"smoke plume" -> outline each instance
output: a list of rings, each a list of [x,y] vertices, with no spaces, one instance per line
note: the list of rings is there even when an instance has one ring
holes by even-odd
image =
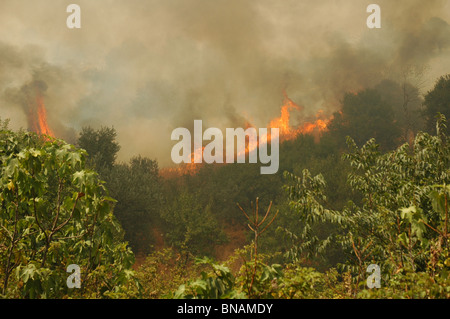
[[[367,3],[359,1],[237,0],[181,0],[77,1],[81,8],[82,29],[67,29],[65,22],[67,1],[2,0],[0,6],[0,118],[10,118],[13,128],[22,127],[32,129],[33,124],[30,118],[30,101],[40,95],[46,108],[48,124],[56,136],[74,142],[82,126],[113,126],[117,131],[121,150],[118,158],[124,161],[137,154],[158,159],[162,166],[170,164],[171,131],[177,127],[192,128],[194,119],[202,119],[205,127],[244,127],[248,121],[257,127],[264,127],[274,118],[279,117],[284,93],[302,108],[291,113],[292,126],[310,118],[320,110],[327,114],[336,111],[344,93],[376,85],[385,79],[419,84],[423,94],[433,85],[437,77],[450,72],[450,8],[449,1],[422,1],[416,0],[380,1],[382,29],[367,29]]]

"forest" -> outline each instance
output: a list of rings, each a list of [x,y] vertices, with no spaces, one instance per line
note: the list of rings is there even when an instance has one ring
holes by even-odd
[[[136,154],[127,162],[118,162],[117,157],[120,147],[114,127],[83,127],[74,146],[60,139],[23,130],[13,131],[8,128],[8,118],[0,121],[0,294],[2,298],[56,298],[211,299],[234,298],[264,299],[450,298],[449,212],[448,201],[450,194],[450,127],[450,74],[437,79],[432,89],[422,94],[418,87],[408,82],[381,81],[378,85],[343,94],[340,106],[320,136],[306,133],[280,143],[279,168],[277,175],[260,175],[260,165],[251,163],[199,165],[193,170],[161,168],[156,160]],[[69,288],[67,266],[74,264],[80,267],[81,288]]]

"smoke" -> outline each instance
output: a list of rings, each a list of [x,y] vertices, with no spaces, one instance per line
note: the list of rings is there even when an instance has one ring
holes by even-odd
[[[41,129],[39,121],[39,100],[41,100],[44,94],[47,89],[46,83],[42,81],[33,81],[32,83],[26,84],[20,88],[17,92],[8,92],[9,98],[12,102],[22,106],[24,112],[27,116],[27,128],[32,131],[41,132]]]
[[[82,126],[115,126],[121,148],[119,159],[126,160],[137,154],[158,159],[162,166],[170,164],[171,133],[177,126],[192,128],[194,119],[202,119],[205,127],[245,127],[247,122],[261,128],[279,115],[285,92],[302,110],[292,112],[292,126],[307,120],[321,110],[328,115],[337,109],[344,93],[376,85],[385,79],[420,83],[423,92],[430,88],[438,76],[450,72],[450,16],[449,1],[377,1],[381,8],[382,29],[367,29],[367,3],[359,1],[237,0],[193,0],[153,1],[131,0],[77,1],[82,11],[82,28],[77,30],[65,27],[67,1],[2,0],[0,8],[0,118],[10,118],[13,127],[30,127],[27,110],[24,106],[38,85],[47,109],[48,122],[56,136],[74,142]]]

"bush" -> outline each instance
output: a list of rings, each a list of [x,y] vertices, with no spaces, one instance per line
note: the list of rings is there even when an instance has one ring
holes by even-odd
[[[111,209],[112,198],[108,197],[102,181],[100,181],[96,172],[85,169],[86,152],[62,141],[38,136],[33,133],[15,132],[4,129],[0,132],[0,168],[1,172],[0,185],[0,266],[1,292],[4,297],[43,298],[59,298],[86,297],[91,298],[137,296],[139,284],[133,279],[134,274],[130,267],[134,261],[133,253],[122,240],[122,230]],[[65,283],[69,275],[66,271],[69,264],[77,264],[81,271],[81,289],[69,289]]]

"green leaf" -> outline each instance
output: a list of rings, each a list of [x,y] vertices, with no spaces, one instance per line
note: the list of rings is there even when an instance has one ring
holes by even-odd
[[[24,267],[21,273],[21,277],[25,284],[26,283],[27,283],[30,278],[33,279],[36,272],[36,266],[33,264],[29,264],[25,267]]]
[[[434,190],[429,193],[430,200],[431,199],[433,210],[441,214],[444,214],[445,212],[445,199],[446,195],[435,190]]]

